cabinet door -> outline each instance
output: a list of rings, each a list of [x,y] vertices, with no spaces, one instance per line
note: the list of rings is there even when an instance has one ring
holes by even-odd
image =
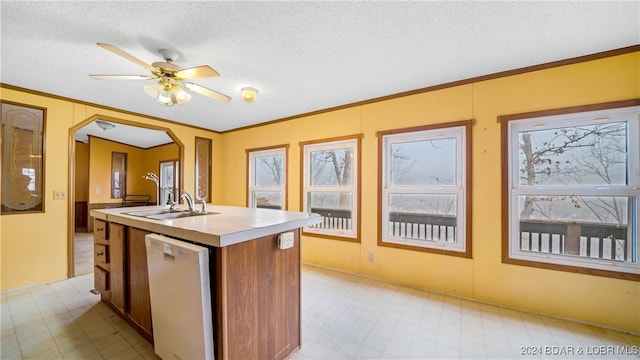
[[[114,223],[109,223],[110,271],[111,303],[122,312],[125,313],[125,258],[124,254],[125,248],[125,226]]]
[[[134,321],[150,334],[152,334],[151,313],[146,252],[145,237],[149,232],[135,228],[127,227],[128,231],[128,240],[126,244],[128,256],[128,272],[129,273],[127,314]]]
[[[219,332],[225,338],[216,340],[219,348],[217,354],[219,358],[237,359],[255,359],[259,358],[278,359],[287,359],[301,345],[300,278],[300,245],[299,230],[294,230],[294,247],[282,250],[277,247],[277,235],[271,235],[225,247],[219,249],[220,259],[216,266],[221,279],[217,294],[218,307],[222,313],[216,315],[223,318],[218,320]]]
[[[96,266],[94,269],[94,285],[95,289],[101,293],[104,297],[107,293],[109,284],[108,283],[108,272],[103,269],[100,267]]]

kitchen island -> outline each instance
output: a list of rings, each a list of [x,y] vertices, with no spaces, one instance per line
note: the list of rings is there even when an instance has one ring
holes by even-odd
[[[100,292],[102,300],[146,338],[153,343],[153,337],[145,243],[144,236],[150,233],[160,234],[210,248],[210,275],[215,354],[216,359],[285,359],[301,346],[300,320],[300,228],[320,221],[320,215],[287,211],[208,205],[208,215],[163,218],[168,211],[166,206],[129,207],[93,210],[95,251],[95,288]],[[284,233],[293,238],[293,244],[278,246],[278,237]],[[176,209],[182,211],[184,215],[185,206]]]

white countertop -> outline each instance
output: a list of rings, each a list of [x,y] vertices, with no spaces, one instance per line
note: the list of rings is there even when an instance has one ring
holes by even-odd
[[[91,217],[138,228],[152,232],[192,241],[206,245],[220,247],[227,246],[261,237],[279,233],[316,223],[321,220],[320,215],[301,212],[213,205],[207,204],[207,210],[216,214],[202,215],[166,220],[158,220],[127,214],[132,212],[159,209],[168,209],[168,206],[155,206],[127,207],[92,210]],[[179,205],[176,209],[183,210],[187,209],[185,205]]]

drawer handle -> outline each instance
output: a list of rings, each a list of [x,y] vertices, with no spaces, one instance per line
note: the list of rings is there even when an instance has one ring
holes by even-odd
[[[104,254],[104,252],[100,252],[95,254],[98,256],[103,256]]]
[[[100,232],[98,231],[104,231],[104,228],[96,228],[96,231]]]

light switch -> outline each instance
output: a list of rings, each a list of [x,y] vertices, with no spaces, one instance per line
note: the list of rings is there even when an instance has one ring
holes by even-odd
[[[294,246],[294,233],[292,232],[285,232],[287,233],[283,233],[279,234],[278,239],[278,248],[281,249],[286,249],[290,248]]]
[[[65,200],[66,198],[66,191],[64,190],[54,190],[53,195],[53,200]]]

